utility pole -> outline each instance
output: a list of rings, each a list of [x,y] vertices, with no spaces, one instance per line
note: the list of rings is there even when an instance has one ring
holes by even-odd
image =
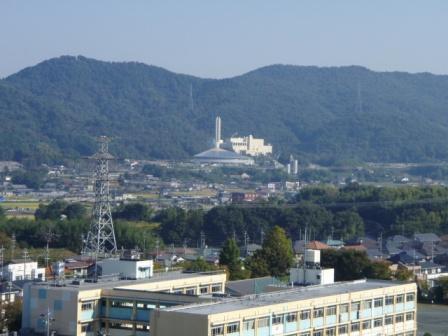
[[[193,89],[192,84],[190,84],[190,111],[193,112],[194,110],[194,104]]]
[[[47,312],[45,313],[40,314],[41,319],[45,325],[46,333],[47,336],[50,336],[50,324],[56,320],[53,318],[51,313],[49,307],[47,307]]]
[[[45,234],[46,242],[45,254],[44,257],[46,270],[48,269],[50,257],[50,250],[49,245],[53,237],[57,236],[49,229],[47,233]]]
[[[200,247],[203,251],[205,248],[205,233],[202,231],[201,230],[200,237]]]
[[[379,236],[378,238],[378,242],[380,254],[380,258],[383,259],[383,232],[381,231]]]
[[[13,233],[11,239],[11,260],[13,260],[15,256],[16,237],[15,233]]]
[[[183,246],[184,254],[188,253],[187,252],[187,240],[185,237],[183,241]]]
[[[26,280],[26,267],[28,260],[29,254],[27,249],[24,249],[23,252],[24,265],[23,270],[24,274],[23,275],[23,280]]]
[[[247,232],[248,231],[244,231],[244,242],[245,254],[247,257],[248,253],[248,242],[249,238]]]
[[[431,262],[434,262],[434,241],[431,240]]]
[[[0,266],[1,272],[0,281],[3,281],[4,279],[4,268],[3,270],[4,264],[4,254],[5,248],[4,250],[3,244],[0,249]]]
[[[159,251],[160,243],[159,239],[157,237],[156,244],[156,260],[158,256],[159,255]]]

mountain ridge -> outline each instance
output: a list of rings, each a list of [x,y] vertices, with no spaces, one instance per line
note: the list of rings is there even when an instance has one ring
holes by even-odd
[[[271,65],[253,70],[241,75],[223,79],[203,78],[172,72],[163,68],[136,62],[104,62],[81,56],[61,56],[24,69],[0,81],[0,121],[9,136],[0,135],[0,146],[7,149],[0,154],[0,159],[10,159],[40,161],[57,161],[69,156],[87,155],[95,150],[93,138],[103,133],[117,138],[110,149],[122,156],[140,158],[185,159],[206,148],[213,135],[213,118],[219,114],[223,119],[223,135],[228,136],[234,133],[245,134],[251,133],[274,144],[274,150],[286,159],[292,152],[304,161],[332,164],[339,162],[432,162],[448,160],[448,146],[443,139],[448,129],[448,76],[425,73],[414,74],[403,72],[376,72],[360,66],[326,67],[283,65]],[[191,110],[190,87],[193,92],[193,110]],[[11,116],[22,116],[15,124]]]

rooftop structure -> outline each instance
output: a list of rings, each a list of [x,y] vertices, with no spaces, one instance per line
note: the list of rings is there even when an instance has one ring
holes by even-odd
[[[324,285],[334,283],[334,269],[330,268],[322,268],[320,264],[320,250],[305,249],[304,253],[304,257],[302,263],[296,267],[290,269],[290,282],[294,284],[301,285]]]

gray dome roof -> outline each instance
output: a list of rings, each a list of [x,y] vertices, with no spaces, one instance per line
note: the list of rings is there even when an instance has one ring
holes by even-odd
[[[213,148],[195,155],[194,157],[195,161],[207,163],[223,163],[244,164],[253,164],[253,159],[231,151],[226,150],[219,148]]]

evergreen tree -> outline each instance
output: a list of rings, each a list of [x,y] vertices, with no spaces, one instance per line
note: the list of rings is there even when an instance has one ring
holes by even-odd
[[[285,231],[278,226],[274,226],[268,233],[265,240],[264,240],[262,249],[257,251],[256,252],[249,262],[253,277],[268,275],[269,274],[273,276],[278,277],[287,275],[289,269],[293,262],[293,253],[291,240],[286,235]]]
[[[220,254],[220,264],[226,266],[229,272],[229,280],[237,280],[247,278],[247,273],[244,269],[240,257],[240,250],[235,240],[233,239],[228,239],[225,244]]]

